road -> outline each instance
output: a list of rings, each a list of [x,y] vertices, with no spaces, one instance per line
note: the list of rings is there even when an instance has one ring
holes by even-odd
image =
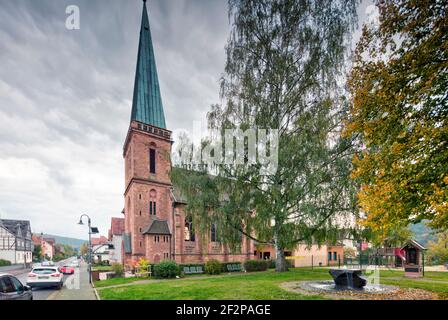
[[[59,290],[52,288],[33,288],[33,299],[36,300],[46,300],[55,296],[60,290]],[[23,284],[27,284],[26,283],[28,272],[16,275],[16,276]],[[61,290],[68,290],[67,287],[66,283],[67,279],[72,278],[74,277],[69,275],[64,275],[63,279],[64,283],[64,286]],[[81,272],[83,271],[86,272],[85,268],[75,268],[75,276]],[[61,266],[68,262],[68,260],[72,260],[71,259],[67,259],[56,263],[56,265]]]

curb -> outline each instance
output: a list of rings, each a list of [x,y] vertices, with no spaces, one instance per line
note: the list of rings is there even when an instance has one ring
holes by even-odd
[[[101,300],[101,299],[96,289],[96,288],[93,283],[91,284],[94,291],[94,293],[96,297],[97,300]]]

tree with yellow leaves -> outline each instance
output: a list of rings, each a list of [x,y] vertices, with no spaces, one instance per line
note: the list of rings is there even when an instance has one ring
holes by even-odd
[[[371,23],[364,26],[362,36],[356,48],[353,67],[349,81],[349,86],[353,100],[350,116],[345,127],[345,135],[358,138],[358,151],[354,159],[354,169],[351,176],[359,182],[358,203],[367,216],[363,221],[366,226],[387,236],[388,232],[398,224],[416,223],[424,219],[430,220],[431,227],[441,230],[448,229],[448,126],[447,122],[448,108],[448,2],[439,0],[383,0],[376,3],[379,13],[378,23]]]

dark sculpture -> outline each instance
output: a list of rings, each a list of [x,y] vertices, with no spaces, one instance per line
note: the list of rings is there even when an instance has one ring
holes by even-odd
[[[337,287],[346,287],[358,289],[363,288],[367,284],[367,280],[362,276],[362,270],[338,269],[330,269],[329,273],[331,274]]]

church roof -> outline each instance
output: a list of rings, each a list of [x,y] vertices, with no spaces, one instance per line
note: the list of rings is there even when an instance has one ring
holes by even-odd
[[[153,221],[143,232],[143,234],[148,234],[167,235],[171,235],[171,233],[169,229],[168,224],[166,220],[153,220]]]
[[[146,7],[146,2],[144,0],[139,43],[137,63],[135,78],[133,98],[131,120],[135,120],[143,123],[161,128],[166,129],[165,119],[158,78],[154,52],[151,35],[148,15]]]

